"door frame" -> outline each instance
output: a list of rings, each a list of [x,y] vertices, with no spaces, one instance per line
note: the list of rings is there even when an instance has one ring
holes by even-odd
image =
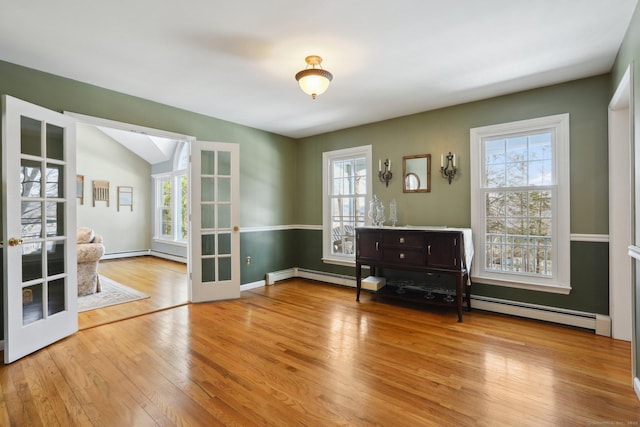
[[[191,153],[197,139],[191,136],[138,125],[71,112],[65,110],[64,114],[75,118],[77,123],[89,125],[106,127],[125,131],[129,131],[142,134],[183,141],[189,144],[189,152]],[[193,268],[193,256],[191,252],[192,246],[192,233],[190,232],[188,237],[187,246],[187,272],[188,300],[192,303],[192,292],[193,282],[192,278]],[[189,182],[188,205],[190,208],[192,204],[192,199],[191,190],[192,186]],[[240,177],[240,170],[238,165],[235,178],[239,183]],[[239,144],[235,143],[219,142],[216,144],[233,144],[238,146],[238,151],[237,155],[239,156]],[[190,160],[188,174],[190,178],[193,173],[191,170],[191,162]],[[241,290],[241,280],[240,273],[238,273],[239,286]],[[235,203],[239,205],[239,196]],[[190,219],[192,213],[189,211]],[[239,234],[239,227],[237,227],[237,231]]]
[[[629,246],[634,244],[634,201],[633,178],[634,174],[633,120],[631,74],[632,70],[631,65],[626,71],[610,102],[608,109],[609,133],[608,153],[609,183],[609,311],[611,322],[611,337],[631,342],[633,326],[632,291],[634,286],[632,261],[628,254]]]

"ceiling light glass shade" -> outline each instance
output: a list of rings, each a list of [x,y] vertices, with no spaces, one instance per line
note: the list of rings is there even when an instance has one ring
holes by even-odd
[[[304,60],[313,68],[308,68],[297,73],[295,77],[299,84],[300,88],[314,99],[319,95],[325,92],[329,86],[329,85],[332,80],[333,76],[329,71],[319,68],[322,61],[322,58],[318,56],[309,56]]]

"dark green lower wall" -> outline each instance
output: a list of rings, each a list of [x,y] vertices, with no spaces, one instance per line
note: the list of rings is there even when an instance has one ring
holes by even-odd
[[[241,269],[241,283],[245,284],[254,282],[264,280],[266,273],[296,267],[296,234],[297,230],[278,230],[274,231],[242,232],[240,239]],[[247,265],[246,260],[248,256],[251,257],[251,263]]]
[[[564,295],[483,284],[474,282],[472,288],[472,295],[476,295],[567,309],[609,315],[608,258],[608,242],[571,242],[571,277],[572,289],[569,295]],[[314,230],[299,230],[297,267],[326,272],[337,273],[355,276],[355,268],[341,267],[323,263],[321,259],[322,255],[322,232]],[[395,277],[404,273],[390,270],[389,274]]]

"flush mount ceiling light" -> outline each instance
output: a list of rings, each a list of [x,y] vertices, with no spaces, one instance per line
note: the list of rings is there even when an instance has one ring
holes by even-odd
[[[321,68],[322,58],[319,56],[311,55],[304,58],[307,64],[307,68],[298,72],[295,77],[298,82],[301,89],[306,93],[312,96],[313,99],[326,91],[333,77],[333,75],[328,71]]]

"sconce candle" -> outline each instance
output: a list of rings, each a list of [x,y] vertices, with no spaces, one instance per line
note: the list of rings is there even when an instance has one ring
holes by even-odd
[[[379,177],[380,181],[385,183],[387,188],[392,177],[392,174],[390,168],[390,163],[389,159],[386,159],[384,163],[384,172],[382,169],[382,163],[380,159],[379,162]]]
[[[450,185],[453,178],[454,178],[457,172],[457,169],[455,165],[455,155],[450,152],[446,156],[446,166],[444,163],[444,155],[441,155],[441,174],[443,178],[447,179]]]

